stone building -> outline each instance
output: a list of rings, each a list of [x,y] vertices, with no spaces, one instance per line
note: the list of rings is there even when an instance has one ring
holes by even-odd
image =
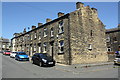
[[[4,38],[0,38],[0,51],[5,50],[10,50],[10,44],[9,39]]]
[[[110,52],[120,51],[120,25],[119,23],[118,27],[110,29],[107,29],[106,32],[106,37],[107,41],[106,39],[107,43],[107,51]]]
[[[2,38],[0,38],[0,51],[2,51]]]
[[[98,17],[97,9],[93,8],[91,8],[88,6],[84,6],[84,4],[80,2],[77,2],[76,5],[76,10],[70,13],[66,14],[65,14],[61,12],[58,13],[58,18],[53,20],[49,19],[46,19],[46,24],[38,23],[38,27],[34,26],[32,26],[32,30],[27,32],[26,33],[26,29],[24,29],[23,33],[19,34],[20,33],[15,33],[13,38],[11,40],[12,44],[12,48],[16,51],[24,51],[30,56],[31,56],[35,53],[48,53],[57,61],[55,62],[66,64],[72,64],[89,63],[100,62],[104,62],[108,60],[108,57],[106,53],[106,48],[107,50],[105,39],[106,41],[105,34],[105,29],[104,25],[100,20]]]

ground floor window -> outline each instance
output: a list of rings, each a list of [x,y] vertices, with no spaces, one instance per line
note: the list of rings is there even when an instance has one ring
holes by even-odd
[[[41,53],[41,43],[38,43],[38,52]]]
[[[44,49],[43,47],[43,53],[46,53],[47,51],[47,45],[46,41],[43,45]]]
[[[64,53],[64,41],[62,40],[60,41],[59,42],[59,53]]]
[[[27,52],[29,52],[29,45],[27,45]]]
[[[36,52],[36,44],[34,44],[34,52]]]
[[[111,50],[110,46],[109,48],[108,46],[107,51],[110,52]]]

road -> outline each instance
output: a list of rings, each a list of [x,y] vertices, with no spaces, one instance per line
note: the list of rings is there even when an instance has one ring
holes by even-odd
[[[110,65],[99,66],[87,68],[81,68],[73,70],[71,68],[71,71],[62,69],[61,67],[63,67],[62,65],[58,65],[58,63],[56,66],[52,67],[40,67],[36,65],[32,64],[28,61],[22,62],[17,61],[12,58],[8,57],[10,56],[6,56],[1,54],[0,55],[2,55],[2,78],[117,78],[118,76],[118,68],[119,68],[118,66]],[[67,69],[67,66],[63,66],[66,67]]]

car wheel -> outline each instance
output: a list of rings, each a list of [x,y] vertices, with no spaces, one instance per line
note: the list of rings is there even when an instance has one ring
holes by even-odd
[[[18,61],[18,58],[14,57],[16,58],[14,59]]]
[[[39,61],[39,66],[42,67],[42,63],[40,62]]]
[[[55,64],[52,65],[55,66]]]
[[[20,61],[20,58],[18,58],[18,61]]]
[[[118,64],[114,62],[114,65],[116,65]]]
[[[16,58],[15,56],[15,60],[18,60]]]

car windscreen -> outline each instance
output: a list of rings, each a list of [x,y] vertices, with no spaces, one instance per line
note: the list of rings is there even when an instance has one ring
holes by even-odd
[[[42,58],[47,58],[51,56],[47,54],[46,54],[40,54],[41,59]]]
[[[12,54],[18,54],[16,52],[12,52]]]
[[[19,55],[26,55],[26,53],[19,53]]]
[[[7,52],[11,52],[9,51],[4,51]]]
[[[120,56],[116,56],[116,58],[120,58]]]

